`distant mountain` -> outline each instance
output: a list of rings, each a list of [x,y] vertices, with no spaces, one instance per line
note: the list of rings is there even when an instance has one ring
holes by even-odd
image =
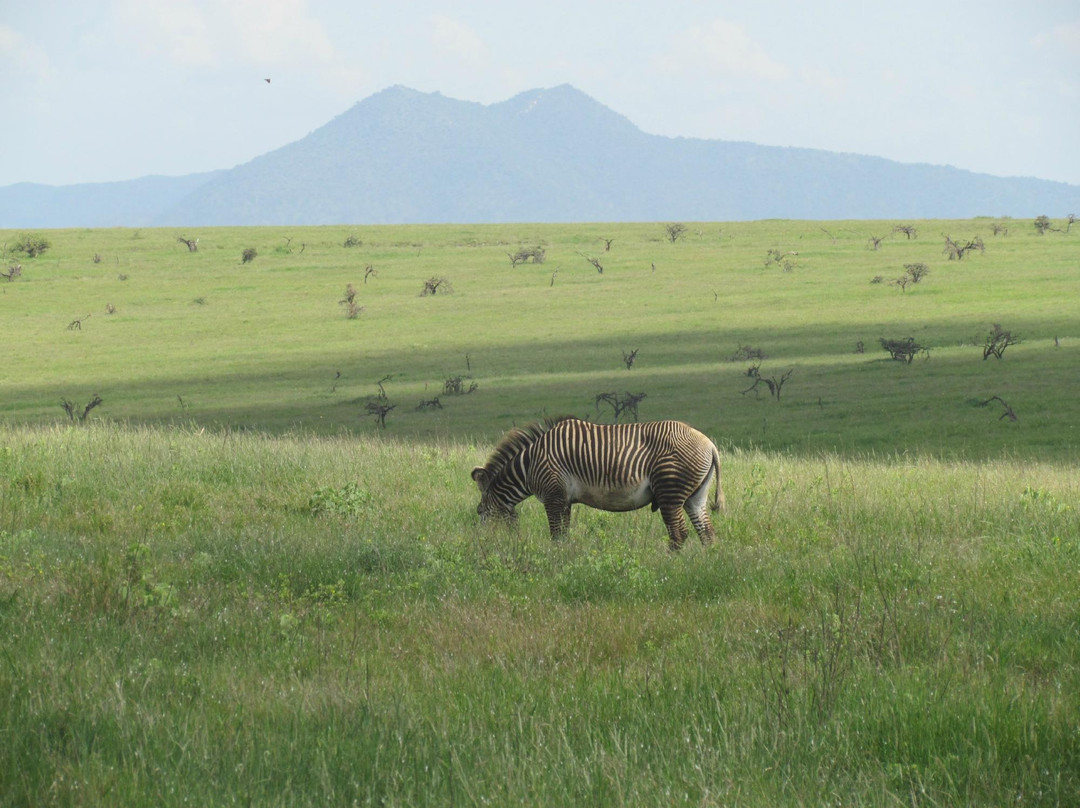
[[[148,226],[154,223],[163,212],[225,172],[216,171],[177,177],[150,176],[128,181],[61,186],[21,183],[0,188],[0,228],[52,228],[75,227]]]
[[[53,188],[24,184],[0,188],[0,227],[265,225],[543,221],[608,221],[891,218],[964,218],[978,215],[1057,216],[1080,210],[1080,186],[1033,179],[995,177],[942,166],[903,164],[875,157],[727,141],[661,137],[644,133],[630,121],[568,85],[523,93],[503,102],[486,106],[395,86],[375,94],[302,139],[228,170],[177,178],[152,177],[126,182]]]

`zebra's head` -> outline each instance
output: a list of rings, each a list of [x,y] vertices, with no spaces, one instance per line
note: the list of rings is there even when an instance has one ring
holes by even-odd
[[[481,496],[477,511],[482,523],[490,518],[512,522],[517,520],[515,505],[508,497],[499,494],[498,486],[494,485],[495,477],[486,467],[477,466],[472,471],[471,476],[478,486]]]

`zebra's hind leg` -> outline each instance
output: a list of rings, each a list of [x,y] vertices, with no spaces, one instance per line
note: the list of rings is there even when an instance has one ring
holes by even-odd
[[[688,534],[688,530],[684,516],[682,505],[678,504],[664,504],[659,507],[660,512],[669,534],[669,551],[678,552],[682,547]]]
[[[699,510],[688,510],[689,517],[700,539],[703,546],[707,546],[715,540],[717,534],[706,509],[703,507]]]
[[[707,504],[709,483],[711,479],[711,474],[702,486],[686,500],[685,509],[703,545],[706,546],[716,539],[716,532],[708,512]]]

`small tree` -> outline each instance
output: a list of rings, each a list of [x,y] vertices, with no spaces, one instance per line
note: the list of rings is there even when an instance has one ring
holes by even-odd
[[[974,250],[981,252],[985,251],[985,247],[981,237],[977,236],[970,240],[965,244],[961,244],[951,239],[951,236],[945,234],[945,246],[943,251],[947,256],[949,260],[962,260],[967,253]]]
[[[686,226],[681,223],[670,223],[665,225],[666,236],[671,243],[675,243],[684,235],[687,230]]]
[[[765,377],[760,374],[760,362],[747,369],[746,375],[754,380],[751,386],[740,392],[744,395],[752,391],[757,395],[759,394],[758,389],[759,385],[763,383],[767,386],[771,395],[779,402],[781,395],[782,387],[793,374],[793,367],[779,377]]]
[[[790,272],[796,265],[799,252],[794,250],[782,252],[778,249],[768,249],[765,261],[765,266],[768,267],[774,264],[780,266],[784,272]]]
[[[95,395],[85,406],[80,412],[75,404],[66,399],[62,399],[62,405],[70,420],[75,424],[76,420],[80,423],[85,423],[91,410],[103,403],[101,396]]]
[[[193,239],[189,239],[183,236],[179,236],[177,241],[186,245],[190,253],[197,252],[199,239],[197,238]]]
[[[251,262],[256,258],[258,254],[256,248],[245,248],[242,253],[242,264],[246,264]]]
[[[347,236],[343,243],[343,247],[348,248],[353,248],[362,246],[362,242],[359,238],[354,235],[349,234],[351,235]]]
[[[598,274],[603,274],[604,268],[599,258],[590,257],[590,256],[580,252],[578,254],[584,258],[597,270]]]
[[[14,280],[22,275],[22,268],[21,264],[15,263],[11,263],[6,271],[0,273],[4,277],[9,281],[13,281]]]
[[[898,286],[905,292],[908,285],[918,283],[929,274],[930,270],[928,266],[923,263],[905,264],[905,273],[891,283]]]
[[[41,255],[51,247],[51,243],[43,236],[39,234],[21,234],[17,239],[12,248],[12,252],[25,254],[28,258],[35,258]]]
[[[911,225],[896,225],[893,229],[893,233],[903,233],[908,240],[917,239],[917,231],[915,227]]]
[[[365,406],[365,410],[367,415],[375,417],[381,428],[385,429],[386,425],[386,417],[396,406],[383,399],[377,399],[373,398],[368,401]]]
[[[543,263],[546,257],[546,250],[539,245],[534,247],[525,247],[519,248],[515,253],[506,253],[510,259],[512,267],[516,267],[518,264],[530,262],[537,264]]]
[[[647,395],[643,392],[635,394],[627,392],[620,394],[616,392],[598,393],[595,399],[595,407],[599,415],[601,403],[612,408],[615,423],[618,423],[623,413],[632,413],[635,423],[638,419],[638,405]]]
[[[453,292],[452,284],[444,277],[434,277],[434,276],[425,281],[424,286],[421,292],[420,296],[433,296],[439,293],[445,294],[449,294]]]
[[[882,348],[888,352],[893,360],[900,361],[910,364],[915,356],[920,353],[924,353],[928,358],[929,354],[929,350],[920,344],[912,337],[900,339],[894,339],[878,338]]]
[[[1022,341],[1020,336],[1002,328],[1000,324],[994,324],[984,341],[983,350],[983,360],[988,359],[991,355],[1000,360],[1007,348]]]
[[[478,383],[472,380],[471,376],[456,375],[446,379],[444,383],[443,394],[457,396],[470,394],[474,392],[478,389]]]
[[[756,360],[758,364],[768,356],[759,348],[753,347],[749,345],[740,345],[738,349],[729,359],[730,362]]]
[[[996,401],[1000,403],[1004,407],[1004,411],[999,417],[999,421],[1007,418],[1013,422],[1018,421],[1018,417],[1013,409],[1005,400],[1000,397],[995,395],[988,399],[979,403],[978,406],[983,407],[988,406],[991,402]]]
[[[1039,235],[1044,235],[1047,230],[1051,229],[1051,221],[1047,215],[1039,215],[1034,221],[1034,226]]]
[[[636,359],[639,349],[636,348],[629,352],[623,351],[623,361],[627,370],[631,370]]]
[[[875,236],[871,234],[868,239],[867,248],[873,251],[878,251],[882,242],[883,242],[886,237],[885,235],[879,236]]]
[[[357,291],[353,285],[349,283],[346,288],[345,295],[343,299],[338,302],[345,307],[347,319],[356,319],[365,308],[360,306],[357,300]]]

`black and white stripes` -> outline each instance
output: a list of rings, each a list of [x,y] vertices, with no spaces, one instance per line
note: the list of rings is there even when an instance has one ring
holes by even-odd
[[[481,490],[481,501],[477,512],[483,517],[515,518],[515,506],[529,496],[536,496],[545,507],[553,537],[568,529],[572,504],[580,503],[608,511],[627,511],[649,505],[660,511],[668,531],[672,549],[680,548],[687,534],[684,509],[704,544],[716,537],[706,506],[709,485],[716,474],[716,494],[709,505],[714,510],[723,506],[719,454],[711,439],[680,421],[665,421],[616,425],[595,424],[572,418],[562,418],[512,430],[499,443],[485,466],[474,468],[472,475]]]

